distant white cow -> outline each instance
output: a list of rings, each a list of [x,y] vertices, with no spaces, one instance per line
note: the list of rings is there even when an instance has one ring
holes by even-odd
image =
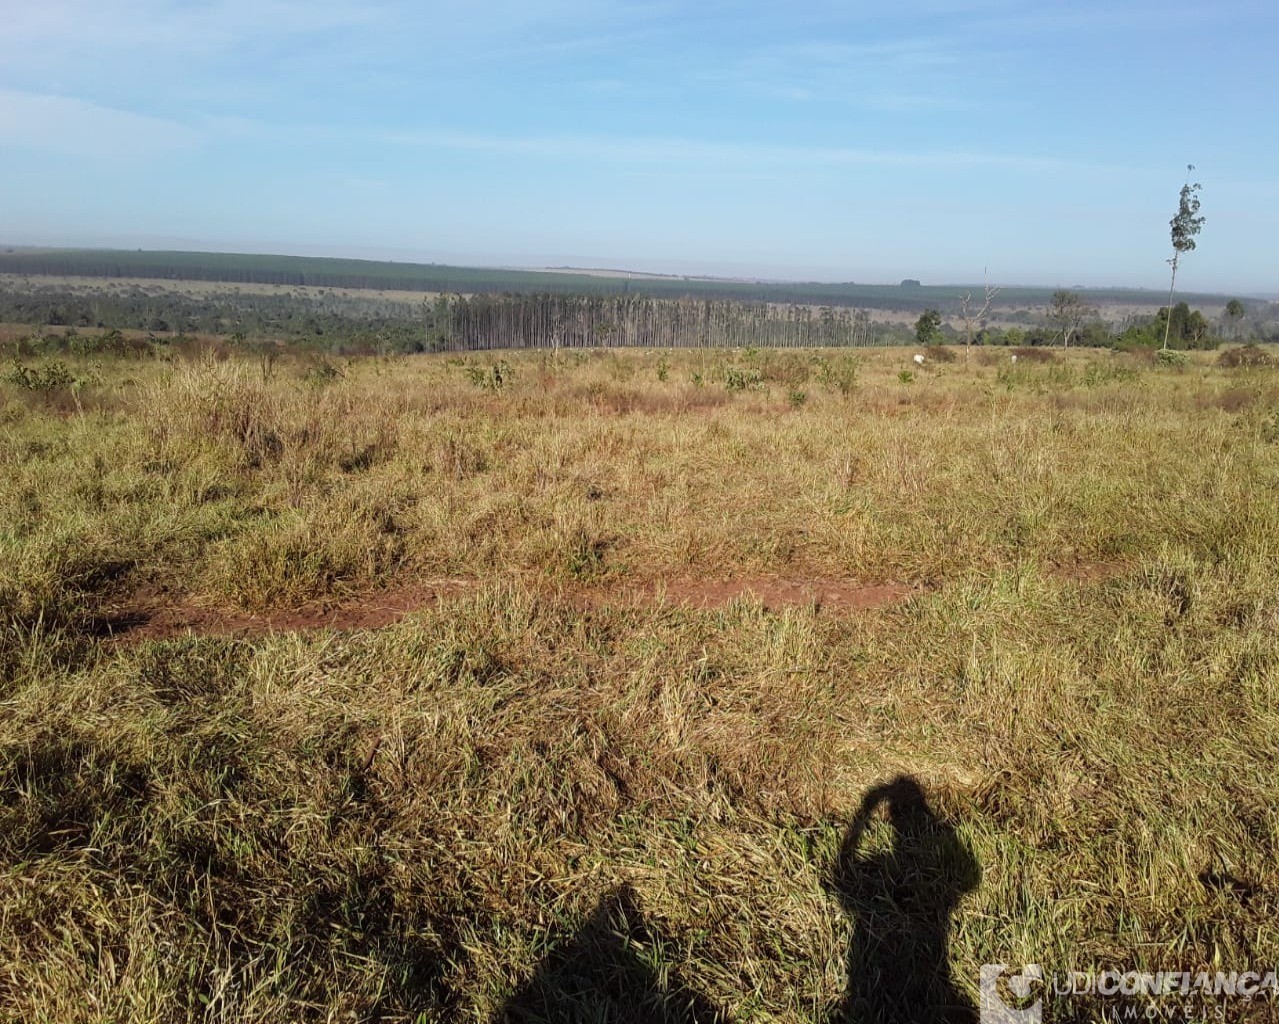
[[[915,363],[916,364],[921,366],[926,362],[924,355],[920,354],[915,354],[913,358]]]
[[[1011,357],[1011,362],[1015,364],[1017,361],[1018,357],[1016,353],[1012,353],[1010,359]]]

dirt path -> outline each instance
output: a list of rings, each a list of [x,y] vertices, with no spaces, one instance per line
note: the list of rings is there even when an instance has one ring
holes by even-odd
[[[249,635],[317,630],[365,630],[385,627],[441,600],[477,591],[482,581],[458,579],[420,580],[353,598],[328,607],[308,606],[255,613],[201,605],[190,600],[140,596],[115,611],[103,625],[102,633],[119,641],[137,642],[183,636]],[[720,608],[737,599],[757,600],[769,611],[812,605],[819,611],[851,611],[872,609],[904,600],[913,590],[902,583],[866,584],[843,580],[757,577],[710,580],[675,580],[572,587],[550,592],[558,599],[586,608],[668,605],[705,609]]]

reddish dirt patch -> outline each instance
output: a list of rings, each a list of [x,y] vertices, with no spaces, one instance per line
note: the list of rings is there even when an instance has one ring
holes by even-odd
[[[474,591],[479,580],[446,579],[416,582],[369,594],[327,607],[309,606],[252,613],[239,610],[207,607],[179,600],[140,599],[110,615],[100,628],[103,635],[127,642],[163,639],[190,634],[205,636],[230,635],[255,636],[269,633],[320,630],[365,630],[386,627],[442,599]],[[595,608],[610,606],[630,607],[663,604],[709,609],[722,607],[737,599],[758,600],[770,611],[797,606],[812,606],[820,610],[852,611],[876,608],[900,601],[911,593],[911,588],[901,584],[864,585],[847,581],[812,579],[741,578],[713,580],[672,580],[611,587],[585,587],[556,592],[558,599]]]
[[[181,601],[167,602],[141,600],[110,618],[103,633],[131,641],[163,639],[190,633],[198,635],[258,635],[273,632],[293,632],[325,629],[346,630],[376,629],[390,625],[444,597],[462,593],[474,587],[474,582],[461,580],[436,580],[410,584],[361,596],[333,606],[304,606],[292,609],[275,609],[254,613],[232,609],[212,608]]]
[[[911,587],[892,583],[871,585],[828,579],[731,578],[715,580],[672,580],[637,588],[636,593],[651,601],[663,600],[667,603],[705,609],[721,607],[736,599],[757,600],[769,611],[798,606],[814,606],[820,610],[864,610],[880,607],[902,600],[911,593]]]

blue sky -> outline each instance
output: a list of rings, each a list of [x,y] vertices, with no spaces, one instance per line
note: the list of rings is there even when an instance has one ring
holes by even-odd
[[[628,3],[605,0],[383,2],[377,0],[0,0],[0,241],[336,254],[523,266],[572,265],[871,282],[916,277],[932,283],[989,279],[1002,283],[1163,285],[1169,226],[1187,162],[1194,162],[1208,222],[1178,276],[1182,287],[1279,293],[1279,10],[1273,3],[1097,2],[1038,4],[1011,0],[880,3]]]

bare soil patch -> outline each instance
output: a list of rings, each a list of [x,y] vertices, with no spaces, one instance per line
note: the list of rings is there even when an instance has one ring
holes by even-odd
[[[102,631],[109,635],[131,641],[158,640],[183,635],[257,635],[274,632],[293,632],[325,629],[346,630],[376,629],[390,625],[446,596],[463,593],[475,586],[471,580],[431,580],[417,582],[364,595],[334,605],[276,609],[255,613],[242,610],[204,606],[184,599],[163,600],[155,596],[140,596],[108,618]]]
[[[479,587],[480,580],[441,579],[417,581],[359,596],[335,605],[274,609],[256,612],[205,606],[186,599],[165,599],[157,595],[139,595],[103,620],[101,634],[131,643],[185,635],[252,635],[319,630],[365,630],[386,627],[443,599],[468,593]],[[768,612],[809,605],[820,611],[845,612],[874,609],[901,601],[912,593],[912,587],[897,583],[867,584],[833,579],[787,579],[764,577],[705,580],[680,579],[615,586],[578,586],[557,592],[557,598],[588,608],[666,605],[708,610],[723,607],[736,600],[758,600]]]
[[[819,610],[847,611],[871,609],[901,601],[912,592],[908,585],[896,583],[867,584],[850,581],[827,579],[731,578],[714,580],[673,580],[638,588],[638,593],[653,600],[705,609],[721,607],[737,599],[759,600],[770,612],[788,607],[812,605]]]

